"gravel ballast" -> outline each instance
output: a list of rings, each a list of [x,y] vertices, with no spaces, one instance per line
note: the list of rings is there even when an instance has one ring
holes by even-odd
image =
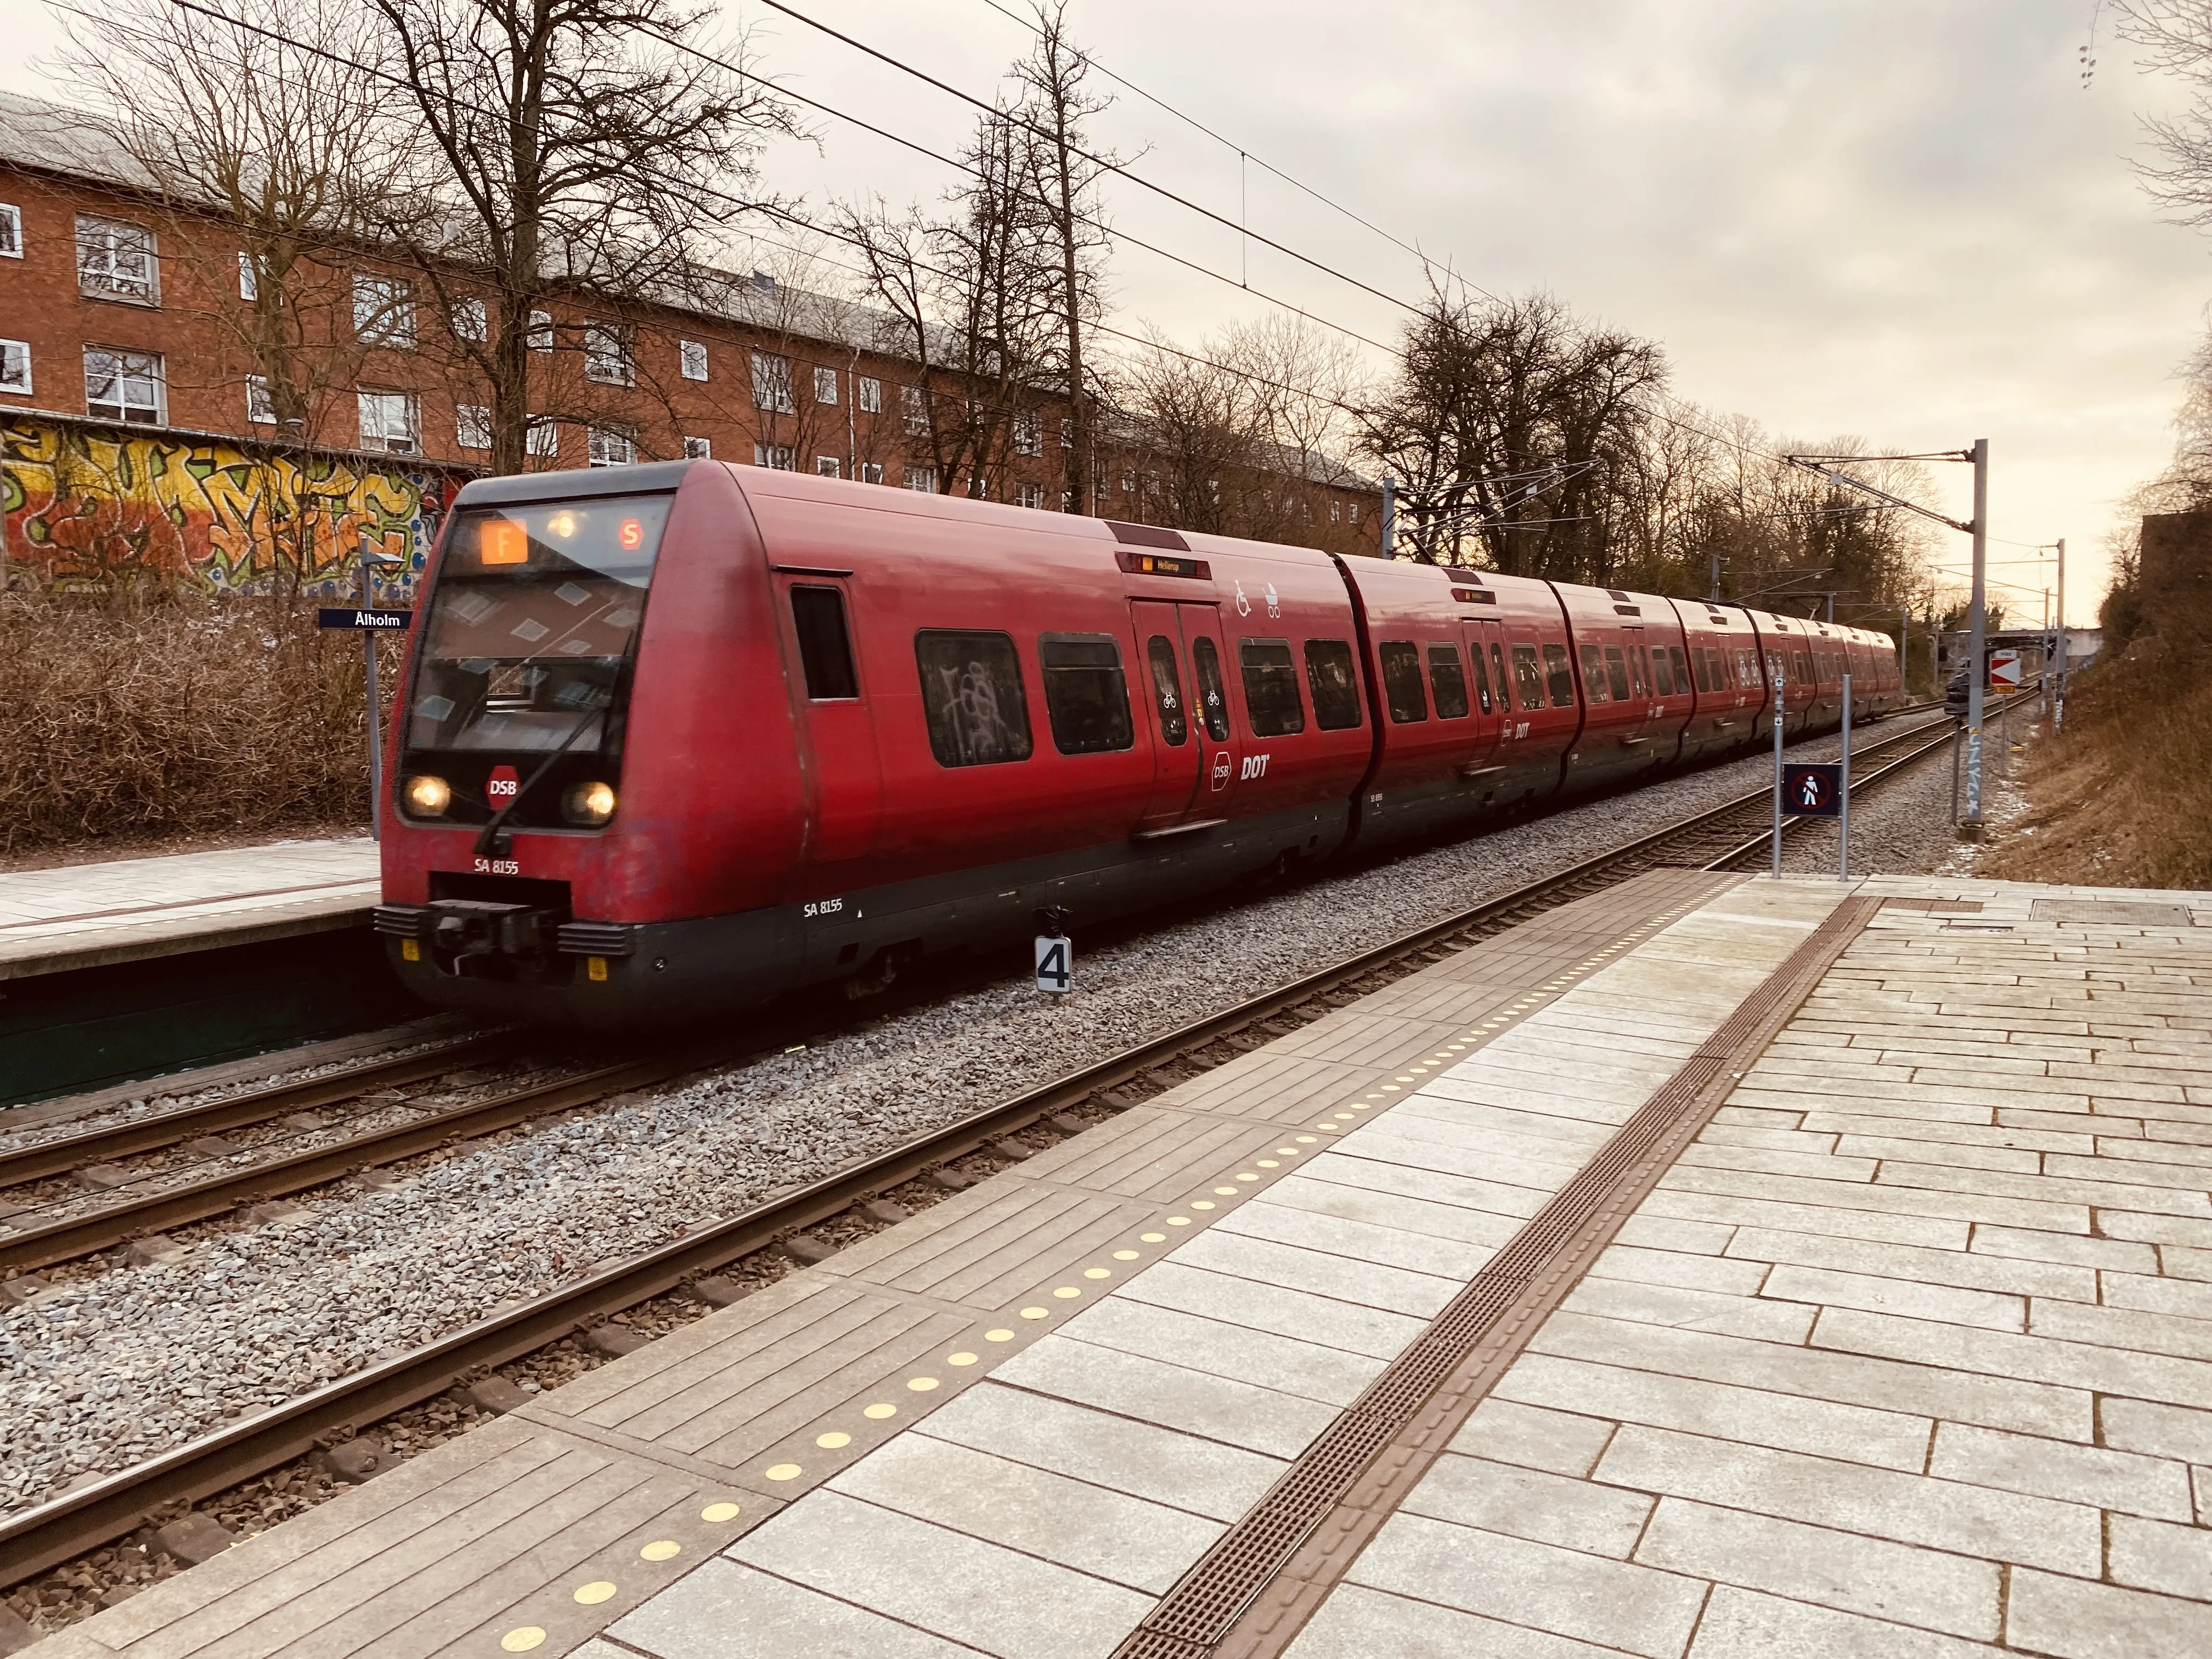
[[[56,1289],[0,1313],[0,1513],[21,1510],[87,1474],[121,1469],[251,1411],[470,1323],[503,1303],[549,1291],[599,1262],[637,1251],[871,1152],[1759,786],[1771,776],[1763,754],[1472,839],[1275,893],[1090,953],[1079,947],[1075,993],[1049,999],[1015,977],[873,1021],[804,1048],[451,1150],[392,1191],[342,1185],[303,1196],[293,1218],[204,1237],[185,1262],[133,1267],[93,1262]],[[1833,754],[1833,738],[1792,750],[1807,758]]]

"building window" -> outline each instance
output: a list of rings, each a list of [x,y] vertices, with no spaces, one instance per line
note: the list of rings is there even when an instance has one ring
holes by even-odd
[[[556,425],[550,417],[538,416],[529,419],[526,432],[526,448],[528,455],[551,458],[558,455],[558,436]]]
[[[781,413],[794,413],[790,362],[787,357],[755,351],[750,355],[753,395],[757,409]]]
[[[487,405],[459,404],[456,406],[456,440],[458,447],[465,450],[488,451],[491,446],[490,411]]]
[[[902,386],[900,389],[904,430],[908,436],[918,436],[927,433],[930,425],[927,397],[921,387]]]
[[[80,292],[87,295],[151,305],[158,303],[158,263],[154,234],[142,226],[81,215],[76,221],[77,262]]]
[[[397,453],[415,453],[419,452],[419,429],[415,398],[411,393],[397,391],[362,389],[357,392],[361,447]]]
[[[864,483],[882,484],[884,481],[884,471],[881,464],[864,463],[858,464],[855,472],[856,480]]]
[[[1355,501],[1349,504],[1349,522],[1356,526],[1361,522],[1361,504]]]
[[[772,445],[756,442],[754,465],[775,470],[793,470],[793,453],[792,447],[787,445]]]
[[[1046,491],[1042,483],[1022,483],[1017,485],[1016,503],[1019,507],[1042,511],[1045,506]]]
[[[1133,494],[1136,489],[1136,475],[1133,471],[1126,470],[1121,472],[1120,487],[1122,494]]]
[[[583,340],[586,379],[602,384],[625,386],[633,384],[634,375],[629,340],[627,330],[617,325],[592,325],[585,328]]]
[[[1041,421],[1035,414],[1017,414],[1013,419],[1012,427],[1013,448],[1017,455],[1027,457],[1041,456],[1042,449]]]
[[[489,319],[487,304],[482,298],[463,298],[453,303],[451,323],[452,331],[457,339],[480,343],[489,340]]]
[[[242,250],[238,254],[239,278],[239,297],[244,301],[255,301],[258,298],[258,270],[251,252]]]
[[[353,278],[353,312],[356,338],[362,343],[402,349],[411,348],[416,342],[410,283],[402,278],[356,273]]]
[[[879,413],[881,409],[881,383],[879,380],[868,377],[859,377],[857,384],[857,401],[860,412]]]
[[[926,493],[935,493],[937,487],[937,475],[934,467],[920,467],[908,465],[903,469],[903,486],[906,489]]]
[[[708,348],[704,343],[684,340],[679,342],[680,371],[684,379],[702,382],[708,380]]]
[[[9,204],[0,204],[0,257],[23,258],[23,240],[20,207]]]
[[[553,322],[550,313],[542,310],[532,310],[528,314],[527,347],[532,351],[551,351],[555,344],[555,332]]]
[[[163,362],[160,355],[87,347],[84,355],[88,412],[92,416],[134,423],[161,424],[166,418]]]
[[[684,458],[688,459],[710,459],[712,456],[711,440],[702,436],[687,436],[683,439]]]
[[[1332,523],[1340,522],[1341,519],[1342,502],[1333,498],[1329,503],[1330,510],[1330,520]]]
[[[30,349],[27,343],[13,340],[0,340],[0,392],[24,394],[33,392]]]
[[[246,377],[246,418],[250,423],[274,425],[276,422],[268,379],[265,375],[250,374]]]
[[[588,465],[596,467],[626,465],[634,463],[636,458],[635,436],[629,429],[609,426],[588,427]]]
[[[1072,418],[1063,418],[1060,422],[1060,445],[1064,449],[1073,448],[1074,445],[1074,424]]]
[[[839,458],[833,456],[817,455],[814,466],[818,476],[836,478],[842,477],[842,465]]]
[[[840,400],[839,387],[840,374],[834,368],[817,367],[813,370],[814,400],[819,404],[836,405]]]

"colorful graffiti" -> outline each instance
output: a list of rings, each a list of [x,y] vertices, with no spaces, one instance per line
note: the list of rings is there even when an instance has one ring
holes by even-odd
[[[170,584],[210,592],[295,591],[331,597],[353,595],[362,533],[378,550],[400,557],[381,577],[392,598],[404,597],[423,567],[446,506],[466,476],[422,463],[379,465],[373,457],[227,442],[29,414],[0,416],[0,530],[12,580],[62,592]]]

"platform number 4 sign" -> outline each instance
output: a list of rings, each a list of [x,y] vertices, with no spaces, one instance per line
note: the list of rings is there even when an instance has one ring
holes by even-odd
[[[1072,990],[1073,948],[1071,940],[1065,936],[1039,935],[1035,939],[1036,965],[1036,987],[1041,991],[1066,994]]]

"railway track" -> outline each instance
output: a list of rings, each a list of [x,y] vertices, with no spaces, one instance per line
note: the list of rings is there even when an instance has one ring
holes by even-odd
[[[1110,1113],[1292,1030],[1464,947],[1656,866],[1736,869],[1765,851],[1772,793],[1761,787],[939,1127],[641,1253],[410,1352],[241,1419],[146,1462],[86,1484],[0,1522],[0,1589],[14,1584],[129,1534],[152,1515],[226,1490],[623,1311],[669,1292],[979,1151],[1017,1158],[1039,1148],[1008,1139],[1084,1106]],[[226,1173],[217,1180],[0,1238],[0,1272],[94,1253],[168,1218],[220,1213],[246,1200],[318,1186],[367,1164],[395,1160],[696,1070],[710,1058],[696,1051],[668,1058],[623,1062],[518,1090],[308,1153]],[[1854,753],[1854,793],[1869,791],[1951,741],[1953,725],[1942,718],[1864,743]],[[451,1071],[451,1050],[422,1061]],[[357,1083],[359,1072],[327,1083]],[[726,1049],[714,1063],[736,1063]]]

